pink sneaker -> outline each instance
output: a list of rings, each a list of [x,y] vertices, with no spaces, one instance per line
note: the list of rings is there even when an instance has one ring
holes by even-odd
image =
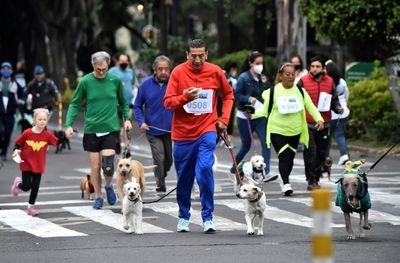
[[[19,185],[22,181],[23,180],[19,177],[16,177],[13,184],[11,188],[11,192],[13,196],[18,196],[19,192]]]
[[[32,216],[35,216],[39,214],[38,210],[35,209],[34,205],[30,205],[30,203],[27,207],[27,213]]]

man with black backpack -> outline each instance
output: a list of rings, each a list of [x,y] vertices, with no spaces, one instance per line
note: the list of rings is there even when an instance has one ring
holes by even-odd
[[[47,77],[44,68],[37,64],[34,68],[34,78],[28,85],[26,90],[27,100],[27,107],[33,110],[37,108],[44,108],[48,109],[51,115],[53,110],[54,102],[58,105],[61,101],[61,96],[56,85],[55,85],[54,81]]]

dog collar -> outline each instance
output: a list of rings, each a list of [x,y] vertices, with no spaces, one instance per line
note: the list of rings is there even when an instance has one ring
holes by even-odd
[[[249,200],[249,202],[254,203],[254,202],[258,202],[261,198],[263,194],[263,192],[259,192],[258,197],[257,198],[253,200]]]
[[[128,196],[128,200],[134,203],[136,203],[141,199],[138,197],[134,199],[130,199]]]

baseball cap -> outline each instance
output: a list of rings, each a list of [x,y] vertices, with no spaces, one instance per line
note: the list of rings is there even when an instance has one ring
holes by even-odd
[[[1,64],[1,68],[6,67],[11,68],[12,70],[12,66],[10,62],[4,62]]]
[[[34,68],[34,72],[35,76],[36,74],[40,74],[45,72],[43,67],[39,65],[36,65]]]

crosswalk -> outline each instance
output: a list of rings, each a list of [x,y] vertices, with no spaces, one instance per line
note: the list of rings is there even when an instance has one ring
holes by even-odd
[[[26,202],[19,202],[26,199],[29,193],[21,193],[19,201],[7,202],[2,200],[10,200],[10,194],[0,194],[0,235],[7,233],[22,233],[42,238],[69,237],[86,237],[100,233],[101,229],[123,233],[127,232],[122,226],[122,214],[119,206],[107,206],[101,210],[94,210],[91,206],[93,201],[80,198],[80,191],[76,184],[47,187],[41,187],[39,196],[44,198],[35,202],[41,214],[37,217],[28,216],[24,210]],[[311,208],[311,198],[309,192],[305,191],[304,174],[300,169],[304,169],[301,159],[295,159],[295,169],[289,178],[294,186],[295,195],[290,197],[282,197],[278,183],[269,183],[266,191],[267,199],[267,207],[265,213],[265,230],[277,224],[287,225],[304,229],[309,229],[313,227]],[[375,224],[383,223],[393,226],[400,226],[400,213],[396,212],[400,202],[399,186],[400,178],[400,172],[384,173],[375,172],[369,176],[370,190],[373,206],[369,213],[370,221]],[[233,195],[232,184],[228,176],[217,176],[215,184],[215,200],[214,221],[218,231],[239,231],[245,233],[246,229],[243,200],[238,199]],[[143,229],[145,234],[170,234],[176,232],[176,225],[178,214],[175,192],[160,202],[144,205],[143,218]],[[201,215],[201,206],[197,197],[192,202],[190,225],[196,230],[201,231],[202,224]],[[343,213],[332,203],[332,216],[333,220],[331,227],[335,229],[344,228]],[[332,183],[325,178],[321,182],[322,186],[331,189],[333,197],[337,189],[334,182],[339,176],[340,167],[333,166]],[[151,195],[155,188],[152,172],[148,174],[146,199],[151,200],[157,198]],[[226,175],[231,165],[219,163],[216,172]],[[79,176],[59,176],[66,182],[76,183],[81,177]],[[176,185],[175,179],[171,178],[166,182],[170,189]],[[89,168],[76,168],[76,172],[87,173]],[[276,163],[271,163],[271,170],[277,170]],[[93,224],[94,228],[81,227]]]
[[[75,226],[81,224],[99,224],[121,232],[126,232],[122,226],[122,216],[119,207],[106,207],[101,210],[94,210],[90,204],[82,204],[75,206],[63,206],[60,208],[41,210],[39,204],[39,211],[42,213],[37,217],[28,216],[22,209],[4,209],[0,210],[0,233],[9,232],[25,232],[32,235],[43,238],[58,237],[82,237],[95,234],[90,231],[86,232],[81,230],[76,230]],[[265,220],[269,223],[263,224],[266,228],[270,227],[273,223],[286,224],[303,228],[312,228],[313,225],[311,213],[311,209],[303,209],[305,213],[297,213],[277,207],[280,202],[296,203],[308,207],[312,204],[310,197],[281,197],[276,198],[267,199],[267,207],[265,213]],[[175,232],[176,223],[178,216],[178,207],[176,202],[169,201],[150,204],[146,204],[143,214],[143,229],[145,234],[166,234]],[[246,228],[244,217],[244,207],[243,200],[230,198],[226,199],[215,199],[215,204],[214,221],[219,231],[240,231],[244,232]],[[394,215],[386,212],[370,209],[370,221],[373,223],[388,223],[396,226],[400,225],[400,216]],[[199,203],[194,203],[191,213],[191,225],[202,226],[201,215],[201,208]],[[332,209],[334,221],[331,226],[334,228],[344,228],[343,220],[341,211],[332,204]],[[68,216],[60,218],[53,218],[50,216],[66,212]],[[222,216],[219,211],[231,210]],[[173,222],[168,225],[162,222],[168,217],[168,222]],[[227,214],[233,218],[227,218]]]

